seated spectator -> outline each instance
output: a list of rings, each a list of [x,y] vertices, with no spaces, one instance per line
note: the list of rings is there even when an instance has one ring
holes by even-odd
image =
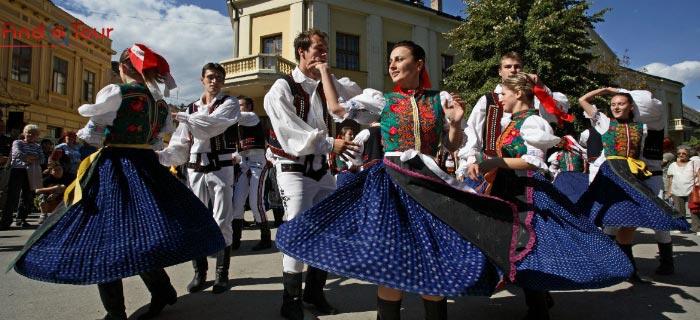
[[[39,188],[34,192],[38,195],[36,201],[39,206],[41,213],[39,223],[42,223],[48,216],[58,205],[62,200],[66,186],[73,182],[75,176],[63,171],[62,165],[57,161],[50,161],[47,169],[50,173],[43,178],[43,188]]]

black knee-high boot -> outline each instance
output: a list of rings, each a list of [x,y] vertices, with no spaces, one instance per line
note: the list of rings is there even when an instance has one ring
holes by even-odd
[[[284,215],[284,211],[283,208],[273,208],[272,211],[273,211],[274,221],[274,225],[275,227],[279,227],[284,221],[283,219]]]
[[[268,249],[272,247],[271,234],[270,226],[269,225],[267,221],[264,221],[260,223],[261,239],[252,249],[254,251],[258,251]]]
[[[233,219],[232,224],[232,241],[231,250],[237,250],[240,248],[241,242],[243,223],[243,219]]]
[[[216,269],[216,276],[212,291],[214,294],[222,293],[228,290],[229,286],[229,278],[228,276],[230,264],[231,246],[227,246],[223,251],[217,258]]]
[[[188,292],[192,293],[200,291],[204,288],[206,280],[207,275],[208,265],[207,257],[204,257],[193,260],[194,276],[190,283],[188,284],[187,289]]]
[[[525,296],[526,304],[528,307],[527,316],[523,319],[530,320],[549,320],[549,308],[547,300],[547,292],[542,290],[523,289]]]
[[[102,283],[97,285],[101,301],[108,314],[102,319],[107,320],[126,320],[127,316],[125,310],[123,291],[123,285],[121,280],[111,281],[113,282]]]
[[[673,245],[670,241],[669,243],[657,243],[659,252],[660,263],[658,267],[655,271],[656,274],[663,275],[672,275],[675,271],[673,255]]]
[[[283,283],[284,287],[283,296],[283,303],[280,312],[281,316],[290,320],[303,320],[304,316],[302,298],[302,273],[285,273],[283,275]]]
[[[633,272],[629,280],[630,282],[640,284],[650,284],[651,282],[640,277],[638,273],[637,268],[633,254],[632,248],[632,244],[618,244],[618,245],[622,251],[623,251],[630,261],[633,267]]]
[[[333,315],[338,313],[338,310],[329,304],[326,299],[323,290],[326,283],[327,276],[327,272],[323,270],[310,266],[307,268],[306,281],[306,285],[304,290],[303,299],[304,302],[314,305],[322,314]]]
[[[378,297],[377,298],[377,320],[400,320],[400,312],[402,300],[394,301],[384,300]]]
[[[164,269],[157,269],[139,275],[147,287],[152,296],[149,310],[138,318],[140,320],[151,319],[159,315],[160,313],[166,305],[174,305],[177,301],[177,293],[175,289],[172,285],[168,276]]]
[[[425,320],[447,320],[447,302],[446,298],[439,301],[434,301],[423,299],[424,306],[425,312]]]

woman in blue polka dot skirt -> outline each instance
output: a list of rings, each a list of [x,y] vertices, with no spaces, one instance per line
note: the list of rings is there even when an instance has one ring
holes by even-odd
[[[615,88],[601,88],[590,92],[579,98],[579,102],[590,119],[593,126],[590,130],[589,145],[593,139],[597,139],[595,145],[601,145],[603,150],[593,150],[590,146],[588,152],[590,156],[600,155],[590,166],[590,186],[577,203],[581,210],[589,215],[589,219],[598,225],[606,227],[606,232],[613,233],[617,231],[616,241],[633,264],[632,244],[636,227],[643,227],[656,230],[657,236],[666,237],[665,248],[672,250],[669,230],[687,230],[689,226],[682,214],[676,211],[658,196],[658,192],[663,188],[662,172],[663,134],[666,123],[662,102],[653,98],[651,92],[643,90],[631,91]],[[591,102],[596,96],[611,95],[610,108],[612,119],[600,112]],[[636,268],[630,280],[634,282],[646,282],[637,275]]]
[[[520,237],[513,261],[517,267],[511,270],[510,280],[524,289],[528,312],[527,319],[548,319],[551,301],[546,290],[560,290],[604,287],[623,281],[628,277],[632,269],[625,256],[610,239],[583,215],[577,214],[573,203],[539,172],[549,170],[545,158],[546,151],[561,141],[554,133],[547,121],[537,115],[537,111],[531,107],[535,90],[539,89],[531,76],[521,72],[510,76],[502,82],[504,111],[512,114],[510,123],[503,131],[497,142],[499,157],[486,160],[469,169],[468,174],[473,179],[485,172],[496,170],[490,194],[516,204],[523,219],[528,222],[529,233],[527,237]]]
[[[220,231],[207,208],[160,163],[152,147],[164,134],[173,132],[171,115],[156,83],[165,81],[168,89],[175,86],[165,59],[140,43],[123,51],[118,68],[123,84],[110,84],[97,94],[95,104],[83,104],[77,111],[90,119],[87,126],[78,132],[79,137],[93,144],[101,144],[104,138],[105,147],[84,160],[80,165],[76,181],[66,190],[65,205],[58,208],[34,233],[13,263],[15,271],[31,279],[55,283],[80,285],[97,284],[100,297],[107,314],[104,319],[127,319],[121,279],[139,274],[152,296],[150,307],[139,319],[148,319],[157,316],[165,306],[177,303],[177,293],[163,268],[221,251],[225,244]]]
[[[338,274],[378,284],[378,313],[381,320],[398,318],[403,290],[422,294],[427,319],[446,319],[446,296],[472,294],[491,295],[500,278],[499,269],[508,270],[513,229],[518,223],[513,206],[507,202],[458,189],[459,183],[437,167],[434,158],[440,142],[452,150],[459,146],[462,135],[461,124],[465,105],[457,96],[442,92],[426,90],[430,85],[425,69],[424,50],[411,41],[397,43],[392,51],[389,72],[397,85],[394,92],[385,95],[375,90],[369,89],[352,101],[339,106],[333,85],[323,85],[330,109],[338,117],[369,123],[380,119],[385,158],[350,178],[330,196],[320,203],[282,226],[278,231],[276,242],[282,252],[311,265]],[[328,84],[331,79],[327,64],[319,64],[323,82]],[[446,223],[462,224],[462,229],[452,229]],[[475,243],[488,249],[482,252]]]

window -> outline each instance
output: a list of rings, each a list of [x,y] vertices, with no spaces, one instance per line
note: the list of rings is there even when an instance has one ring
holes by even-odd
[[[25,83],[30,83],[31,64],[32,52],[31,47],[19,41],[15,40],[13,42],[12,62],[11,79]]]
[[[262,54],[269,54],[280,55],[282,51],[282,35],[275,35],[262,38]],[[274,69],[276,62],[276,57],[263,57],[263,68],[268,69]]]
[[[83,77],[83,100],[87,102],[93,102],[94,98],[95,75],[96,74],[85,69]]]
[[[63,129],[58,127],[48,126],[47,127],[47,135],[51,137],[56,139],[60,139],[62,135]]]
[[[52,91],[61,94],[66,95],[68,62],[64,60],[54,56],[53,63],[53,70],[52,87]]]
[[[348,34],[336,33],[336,67],[341,69],[354,70],[359,70],[359,36],[347,35]]]
[[[444,81],[448,76],[452,74],[452,71],[448,69],[453,65],[453,56],[447,55],[441,55],[441,63],[442,79],[443,83]]]

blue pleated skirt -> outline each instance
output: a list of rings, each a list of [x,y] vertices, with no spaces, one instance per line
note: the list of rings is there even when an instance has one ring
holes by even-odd
[[[405,291],[435,296],[491,295],[500,278],[498,271],[479,249],[460,236],[457,232],[435,217],[399,188],[385,169],[385,164],[380,162],[348,178],[334,193],[310,209],[279,227],[275,242],[282,252],[306,263],[333,273]]]
[[[530,172],[528,179],[528,198],[533,212],[529,216],[531,228],[536,236],[534,240],[527,244],[526,255],[516,258],[517,271],[514,283],[524,288],[551,290],[568,290],[602,288],[627,280],[633,271],[630,261],[614,242],[590,221],[586,215],[578,213],[567,196],[555,188],[553,184],[538,172]]]
[[[607,160],[601,166],[596,176],[587,191],[582,195],[577,204],[581,212],[587,214],[590,220],[599,226],[615,226],[642,227],[657,230],[689,230],[689,225],[682,214],[677,212],[670,206],[654,194],[640,182],[634,181],[634,177],[626,169],[627,164],[625,160],[613,160],[623,174],[631,176],[624,180],[611,165],[611,160]]]
[[[177,264],[215,253],[223,249],[225,245],[222,235],[210,212],[192,192],[159,164],[157,157],[152,150],[107,147],[102,150],[82,181],[83,198],[75,204],[63,207],[38,228],[15,260],[14,269],[26,277],[47,282],[84,285],[108,282]]]
[[[589,175],[584,173],[576,172],[559,172],[553,182],[554,187],[558,189],[562,193],[567,196],[572,203],[576,203],[583,193],[587,190],[589,183]]]

